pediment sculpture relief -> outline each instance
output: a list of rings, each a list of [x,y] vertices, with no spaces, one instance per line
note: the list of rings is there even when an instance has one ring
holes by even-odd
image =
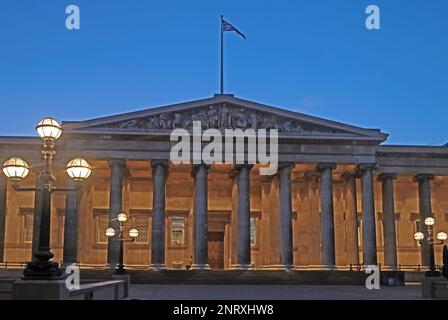
[[[221,129],[246,129],[250,128],[255,130],[262,129],[276,129],[281,133],[344,133],[336,129],[328,128],[293,119],[283,117],[265,112],[245,109],[234,105],[221,104],[182,111],[170,112],[166,112],[159,114],[101,126],[101,128],[133,129],[136,130],[172,130],[177,128],[192,129],[193,121],[200,121],[204,130],[212,128]]]

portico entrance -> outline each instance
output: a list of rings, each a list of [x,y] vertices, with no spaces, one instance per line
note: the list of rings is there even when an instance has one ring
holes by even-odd
[[[224,269],[224,232],[208,232],[208,263],[211,269]]]

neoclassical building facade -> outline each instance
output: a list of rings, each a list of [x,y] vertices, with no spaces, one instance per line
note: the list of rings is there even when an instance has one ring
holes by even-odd
[[[66,163],[74,157],[84,157],[92,166],[93,174],[79,191],[53,195],[51,226],[51,246],[56,260],[67,264],[75,262],[84,267],[114,267],[118,260],[118,244],[108,240],[105,234],[106,227],[116,226],[116,216],[123,211],[130,217],[126,228],[138,228],[139,236],[135,242],[125,244],[125,263],[130,268],[180,269],[199,268],[224,269],[240,268],[271,269],[294,268],[300,269],[337,268],[345,269],[355,265],[381,264],[385,268],[413,268],[428,264],[427,249],[416,243],[412,235],[417,231],[423,231],[422,222],[428,215],[436,218],[435,231],[448,229],[448,147],[396,146],[384,144],[388,135],[376,129],[366,129],[314,117],[237,98],[232,95],[216,95],[210,98],[86,121],[63,123],[63,134],[56,144],[55,163],[59,186],[70,184],[64,171]],[[270,176],[260,175],[261,164],[173,164],[170,160],[170,151],[174,143],[169,138],[174,128],[191,129],[193,121],[201,121],[203,128],[277,129],[279,134],[279,166],[277,174]],[[3,174],[0,178],[0,261],[12,264],[28,261],[37,247],[40,197],[38,193],[16,193]],[[42,165],[40,139],[31,137],[0,137],[0,160],[4,161],[12,156],[20,156],[30,163],[33,173],[22,184],[33,186],[39,181],[36,177]],[[436,250],[436,262],[441,263],[441,251]]]

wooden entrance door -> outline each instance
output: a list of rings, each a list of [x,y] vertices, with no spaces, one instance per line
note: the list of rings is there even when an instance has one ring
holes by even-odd
[[[213,269],[224,269],[224,232],[208,232],[208,262],[212,270]]]

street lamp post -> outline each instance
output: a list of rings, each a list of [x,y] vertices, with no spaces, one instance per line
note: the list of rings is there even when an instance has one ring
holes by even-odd
[[[448,237],[447,233],[443,232],[439,232],[435,239],[434,235],[434,231],[435,219],[432,217],[427,217],[424,222],[424,223],[427,228],[428,235],[425,240],[425,236],[422,232],[418,232],[414,234],[414,239],[422,245],[428,245],[429,249],[429,264],[430,270],[426,274],[427,277],[440,277],[440,272],[436,270],[435,261],[435,256],[434,249],[435,245],[444,245],[444,244]]]
[[[115,271],[115,274],[119,275],[123,275],[126,271],[124,263],[124,242],[134,242],[138,236],[138,229],[132,228],[129,232],[130,240],[125,240],[125,222],[129,219],[125,213],[120,213],[117,218],[119,222],[119,226],[118,237],[115,237],[116,233],[115,229],[111,227],[107,228],[105,232],[106,236],[112,241],[119,241],[120,244],[119,249],[119,262]]]
[[[44,143],[42,153],[45,163],[44,169],[39,173],[39,178],[42,182],[41,187],[26,188],[20,187],[20,182],[27,177],[30,171],[30,167],[26,161],[18,157],[13,157],[7,160],[3,166],[3,172],[12,182],[13,189],[18,192],[40,192],[42,196],[42,205],[40,209],[41,220],[40,224],[38,244],[38,250],[34,254],[32,261],[28,263],[23,273],[23,279],[60,279],[63,275],[63,271],[59,268],[59,264],[51,260],[54,256],[50,249],[51,203],[52,194],[55,192],[66,192],[79,190],[80,186],[76,188],[59,188],[55,187],[56,178],[53,173],[53,160],[56,153],[55,148],[55,141],[62,135],[62,128],[56,120],[52,118],[45,118],[37,125],[36,130]],[[91,168],[87,161],[78,157],[69,162],[66,169],[67,173],[74,181],[79,182],[86,180],[91,174]]]

